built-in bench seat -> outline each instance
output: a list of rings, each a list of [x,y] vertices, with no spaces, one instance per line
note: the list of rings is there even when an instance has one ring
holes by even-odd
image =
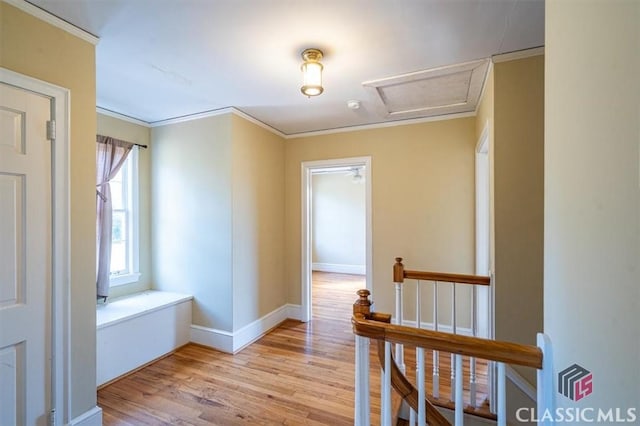
[[[97,348],[97,386],[102,385],[139,368],[189,342],[191,321],[191,295],[149,290],[143,292],[112,300],[103,305],[99,305],[96,312],[97,328],[96,340]]]

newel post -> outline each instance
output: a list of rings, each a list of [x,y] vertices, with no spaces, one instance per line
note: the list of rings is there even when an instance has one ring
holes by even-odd
[[[355,293],[360,297],[353,303],[353,315],[361,314],[368,318],[371,311],[372,302],[369,300],[370,292],[368,289],[360,289]]]
[[[370,426],[370,401],[369,378],[369,338],[357,335],[355,337],[355,389],[354,426]],[[368,317],[371,312],[371,307],[372,303],[369,299],[370,291],[366,289],[362,289],[357,291],[359,298],[353,305],[353,315]]]
[[[393,267],[393,279],[394,283],[397,283],[402,284],[404,281],[404,266],[402,262],[403,258],[401,257],[396,257],[395,260],[396,262]]]

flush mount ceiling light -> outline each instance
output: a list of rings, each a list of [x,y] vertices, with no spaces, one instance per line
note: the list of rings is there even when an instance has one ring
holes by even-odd
[[[322,82],[322,74],[323,66],[320,62],[323,56],[322,50],[311,48],[303,51],[302,56],[304,62],[301,67],[303,75],[303,84],[301,88],[301,92],[308,97],[320,95],[323,91]]]

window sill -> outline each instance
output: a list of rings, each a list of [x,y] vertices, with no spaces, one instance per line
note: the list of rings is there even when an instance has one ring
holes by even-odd
[[[141,275],[140,273],[133,273],[131,274],[121,275],[114,277],[110,278],[110,287],[115,287],[127,284],[136,283],[139,279]]]

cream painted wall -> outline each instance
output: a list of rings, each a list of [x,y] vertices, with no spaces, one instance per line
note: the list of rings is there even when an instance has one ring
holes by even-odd
[[[312,175],[312,192],[313,196],[312,213],[312,237],[313,245],[312,250],[313,262],[317,263],[360,266],[364,269],[366,264],[365,219],[365,187],[364,182],[354,183],[352,176],[345,172],[318,174]]]
[[[233,327],[234,331],[283,306],[286,302],[286,288],[284,280],[284,235],[285,231],[284,212],[284,140],[270,132],[236,115],[231,115],[233,168],[232,174],[233,200],[232,204],[233,214]]]
[[[470,118],[443,121],[286,140],[286,222],[287,226],[285,255],[287,260],[286,277],[288,288],[288,302],[301,304],[301,165],[303,161],[362,156],[372,156],[373,288],[376,311],[392,313],[394,304],[392,269],[395,256],[403,256],[410,268],[467,273],[472,273],[474,265],[474,240],[473,233],[475,120]]]
[[[236,115],[227,114],[152,128],[152,193],[153,287],[158,289],[193,294],[193,325],[233,332],[286,304],[286,287],[284,281],[284,140]]]
[[[232,166],[231,115],[224,115],[152,128],[151,174],[152,186],[151,205],[152,249],[152,275],[155,289],[190,294],[194,296],[193,305],[193,324],[228,331],[233,330],[232,205]]]
[[[97,114],[97,133],[127,141],[149,146],[149,149],[138,149],[139,209],[139,266],[141,275],[138,282],[110,288],[110,297],[114,298],[123,295],[143,291],[151,288],[152,284],[151,275],[151,230],[150,197],[151,191],[150,168],[151,151],[150,140],[151,128],[122,120],[102,114]]]
[[[577,3],[553,0],[546,1],[545,186],[544,327],[554,346],[554,368],[556,373],[576,362],[593,373],[593,393],[576,403],[556,393],[558,407],[622,408],[624,414],[628,408],[635,408],[636,422],[640,419],[640,320],[640,79],[640,1],[593,1]]]
[[[489,125],[490,133],[489,138],[491,142],[493,140],[494,102],[494,65],[492,64],[489,70],[480,102],[477,110],[475,128],[476,140],[479,140],[487,122]]]
[[[535,57],[494,64],[494,131],[492,164],[493,178],[494,237],[495,309],[495,337],[500,340],[530,344],[536,344],[536,333],[543,330],[543,263],[544,131],[544,56]],[[529,376],[531,381],[536,382],[532,372]]]
[[[70,325],[69,344],[71,355],[70,388],[69,402],[71,409],[71,417],[75,417],[96,406],[96,353],[95,276],[96,272],[95,251],[95,136],[96,132],[95,93],[95,47],[88,43],[25,13],[1,1],[0,3],[0,66],[16,72],[67,88],[71,91],[70,199],[71,228],[70,261]]]

